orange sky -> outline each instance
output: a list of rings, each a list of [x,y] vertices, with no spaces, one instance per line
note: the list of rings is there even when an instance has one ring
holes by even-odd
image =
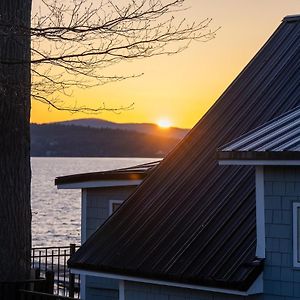
[[[104,103],[108,106],[125,106],[135,102],[134,109],[117,114],[106,112],[96,115],[73,114],[57,111],[35,101],[32,102],[31,121],[40,123],[83,118],[95,117],[116,122],[148,122],[155,123],[160,119],[169,119],[173,126],[189,128],[195,124],[259,49],[280,23],[284,15],[300,13],[299,0],[185,0],[191,8],[185,13],[185,17],[191,20],[201,20],[207,17],[213,18],[212,28],[222,27],[215,39],[207,43],[192,43],[189,49],[177,55],[152,58],[129,63],[123,63],[114,68],[116,72],[139,73],[145,73],[142,77],[128,80],[118,83],[114,83],[88,90],[74,90],[73,96],[76,101],[84,100],[88,103]],[[36,3],[40,0],[32,0]]]

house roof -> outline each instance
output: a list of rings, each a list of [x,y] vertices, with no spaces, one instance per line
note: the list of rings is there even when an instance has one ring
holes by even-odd
[[[245,134],[233,141],[222,147],[218,151],[218,156],[220,160],[230,160],[234,159],[239,160],[300,160],[300,107],[298,107]]]
[[[262,264],[256,262],[256,238],[255,183],[254,168],[247,166],[219,166],[216,159],[216,150],[223,145],[295,107],[300,105],[300,20],[294,21],[284,20],[277,30],[253,59],[191,131],[144,181],[116,214],[100,227],[69,261],[69,266],[73,268],[178,282],[241,290],[246,291],[261,272]]]
[[[130,167],[118,169],[99,172],[85,173],[71,175],[58,177],[55,180],[55,185],[61,185],[73,183],[86,182],[92,181],[109,180],[135,180],[144,179],[151,170],[158,165],[160,161],[156,161],[148,163],[142,164]]]

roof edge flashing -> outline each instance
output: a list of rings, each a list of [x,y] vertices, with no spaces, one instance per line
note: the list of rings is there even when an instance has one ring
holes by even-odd
[[[244,290],[239,290],[208,286],[197,284],[181,283],[173,281],[167,281],[163,280],[146,278],[127,275],[123,275],[115,273],[110,273],[80,269],[75,267],[71,267],[70,269],[72,273],[82,275],[93,276],[103,278],[107,278],[119,280],[123,280],[127,281],[152,284],[172,287],[189,289],[202,291],[241,296],[248,296],[258,294],[263,294],[263,279],[262,272],[258,275],[254,281],[247,290],[243,291]]]
[[[283,18],[283,22],[300,22],[300,14],[296,14],[294,15],[287,15],[287,16]]]
[[[133,180],[127,179],[129,180],[100,180],[90,181],[74,182],[57,184],[57,188],[60,189],[79,189],[100,188],[106,188],[113,187],[113,188],[120,187],[124,187],[137,186],[141,184],[142,183],[142,179]]]

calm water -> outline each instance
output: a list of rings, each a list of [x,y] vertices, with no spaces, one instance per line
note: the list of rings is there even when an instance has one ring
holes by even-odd
[[[80,237],[81,190],[58,190],[54,184],[55,177],[60,176],[88,172],[101,171],[131,166],[157,160],[152,158],[32,158],[32,242],[34,247],[41,246],[63,246],[72,243],[80,243]]]

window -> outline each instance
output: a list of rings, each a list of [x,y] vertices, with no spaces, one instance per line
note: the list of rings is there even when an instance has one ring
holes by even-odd
[[[116,211],[121,205],[123,202],[123,200],[110,200],[109,203],[109,215],[110,215]]]
[[[300,203],[293,203],[293,257],[294,267],[300,267]]]

